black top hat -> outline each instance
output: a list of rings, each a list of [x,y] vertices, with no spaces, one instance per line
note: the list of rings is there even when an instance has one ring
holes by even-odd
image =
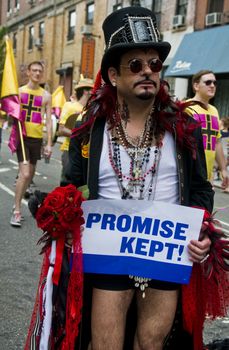
[[[129,7],[123,8],[112,13],[104,20],[103,28],[106,46],[105,52],[101,64],[101,74],[105,82],[109,83],[108,72],[108,68],[111,67],[117,55],[119,56],[130,49],[139,48],[152,48],[157,51],[162,62],[165,60],[169,53],[171,46],[168,42],[162,42],[160,39],[160,35],[157,27],[155,15],[149,9],[137,6],[139,7]]]

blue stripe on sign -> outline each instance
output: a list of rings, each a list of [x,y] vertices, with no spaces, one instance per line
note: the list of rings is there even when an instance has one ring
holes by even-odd
[[[109,256],[88,254],[83,254],[84,272],[90,273],[113,274],[118,274],[133,275],[137,276],[146,277],[159,280],[179,283],[184,284],[188,284],[191,274],[192,266],[180,265],[169,263],[147,260],[130,257],[113,256]]]

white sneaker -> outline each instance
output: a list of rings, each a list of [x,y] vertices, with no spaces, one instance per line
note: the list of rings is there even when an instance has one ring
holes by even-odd
[[[21,214],[21,221],[25,221],[25,217]],[[11,214],[13,214],[15,210],[15,206],[14,204],[11,212],[13,213]]]
[[[21,227],[21,213],[19,212],[13,212],[10,222],[11,226],[16,227]]]

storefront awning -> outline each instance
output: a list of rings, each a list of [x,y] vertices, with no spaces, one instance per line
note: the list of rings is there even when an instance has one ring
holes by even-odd
[[[192,75],[203,69],[208,69],[214,71],[214,73],[229,73],[229,25],[198,31],[185,35],[177,51],[165,73],[165,76],[183,77],[187,77]]]

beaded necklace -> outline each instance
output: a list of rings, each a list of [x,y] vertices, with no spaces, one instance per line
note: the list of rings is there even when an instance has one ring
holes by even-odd
[[[148,200],[153,199],[155,195],[158,170],[161,155],[162,137],[156,139],[156,145],[154,151],[154,157],[153,164],[147,169],[149,163],[152,143],[154,137],[154,124],[153,126],[151,116],[147,120],[144,128],[137,142],[128,135],[122,121],[115,127],[116,135],[112,135],[108,131],[108,138],[109,160],[112,167],[115,172],[122,199],[133,199],[133,192],[137,192],[139,188],[139,196],[137,199],[141,200],[147,197]],[[148,282],[152,279],[138,276],[129,275],[129,279],[133,279],[135,287],[140,289],[143,298],[145,298],[145,291],[148,286]],[[120,145],[122,145],[130,158],[130,168],[128,176],[122,173]],[[147,189],[145,189],[145,183],[146,177],[151,174],[151,178]],[[126,188],[123,183],[124,179],[128,181]]]
[[[151,147],[147,147],[142,151],[145,153],[135,152],[133,157],[129,155],[131,159],[130,162],[130,169],[128,175],[123,174],[121,164],[120,145],[116,141],[114,137],[108,142],[109,150],[109,157],[110,163],[116,175],[121,194],[121,199],[134,199],[131,193],[139,191],[139,195],[138,199],[144,199],[146,196],[146,192],[148,189],[148,193],[147,200],[153,199],[152,194],[156,195],[154,190],[153,194],[153,185],[154,183],[154,189],[156,184],[153,180],[157,173],[156,171],[159,163],[161,154],[159,146],[156,146],[154,152],[154,160],[152,166],[147,170],[147,166],[149,162]],[[146,177],[151,174],[150,182],[147,190],[145,190],[145,183]],[[126,188],[123,183],[124,179],[128,181]]]
[[[139,190],[139,195],[137,199],[152,199],[152,195],[155,195],[155,191],[153,193],[153,184],[155,189],[156,181],[153,181],[157,174],[157,169],[159,164],[161,153],[160,149],[162,144],[161,139],[157,140],[154,152],[154,160],[151,166],[149,168],[149,163],[151,151],[151,147],[154,135],[154,126],[152,122],[152,117],[150,116],[147,120],[144,128],[138,140],[137,144],[133,144],[124,127],[124,123],[119,123],[116,127],[112,135],[108,134],[109,161],[115,173],[121,194],[121,199],[132,199],[134,191],[136,194]],[[123,147],[130,158],[130,169],[128,175],[123,174],[122,169],[121,160],[120,145]],[[151,178],[147,189],[145,189],[145,183],[146,177],[151,173]],[[124,180],[128,181],[126,188],[124,185]]]

